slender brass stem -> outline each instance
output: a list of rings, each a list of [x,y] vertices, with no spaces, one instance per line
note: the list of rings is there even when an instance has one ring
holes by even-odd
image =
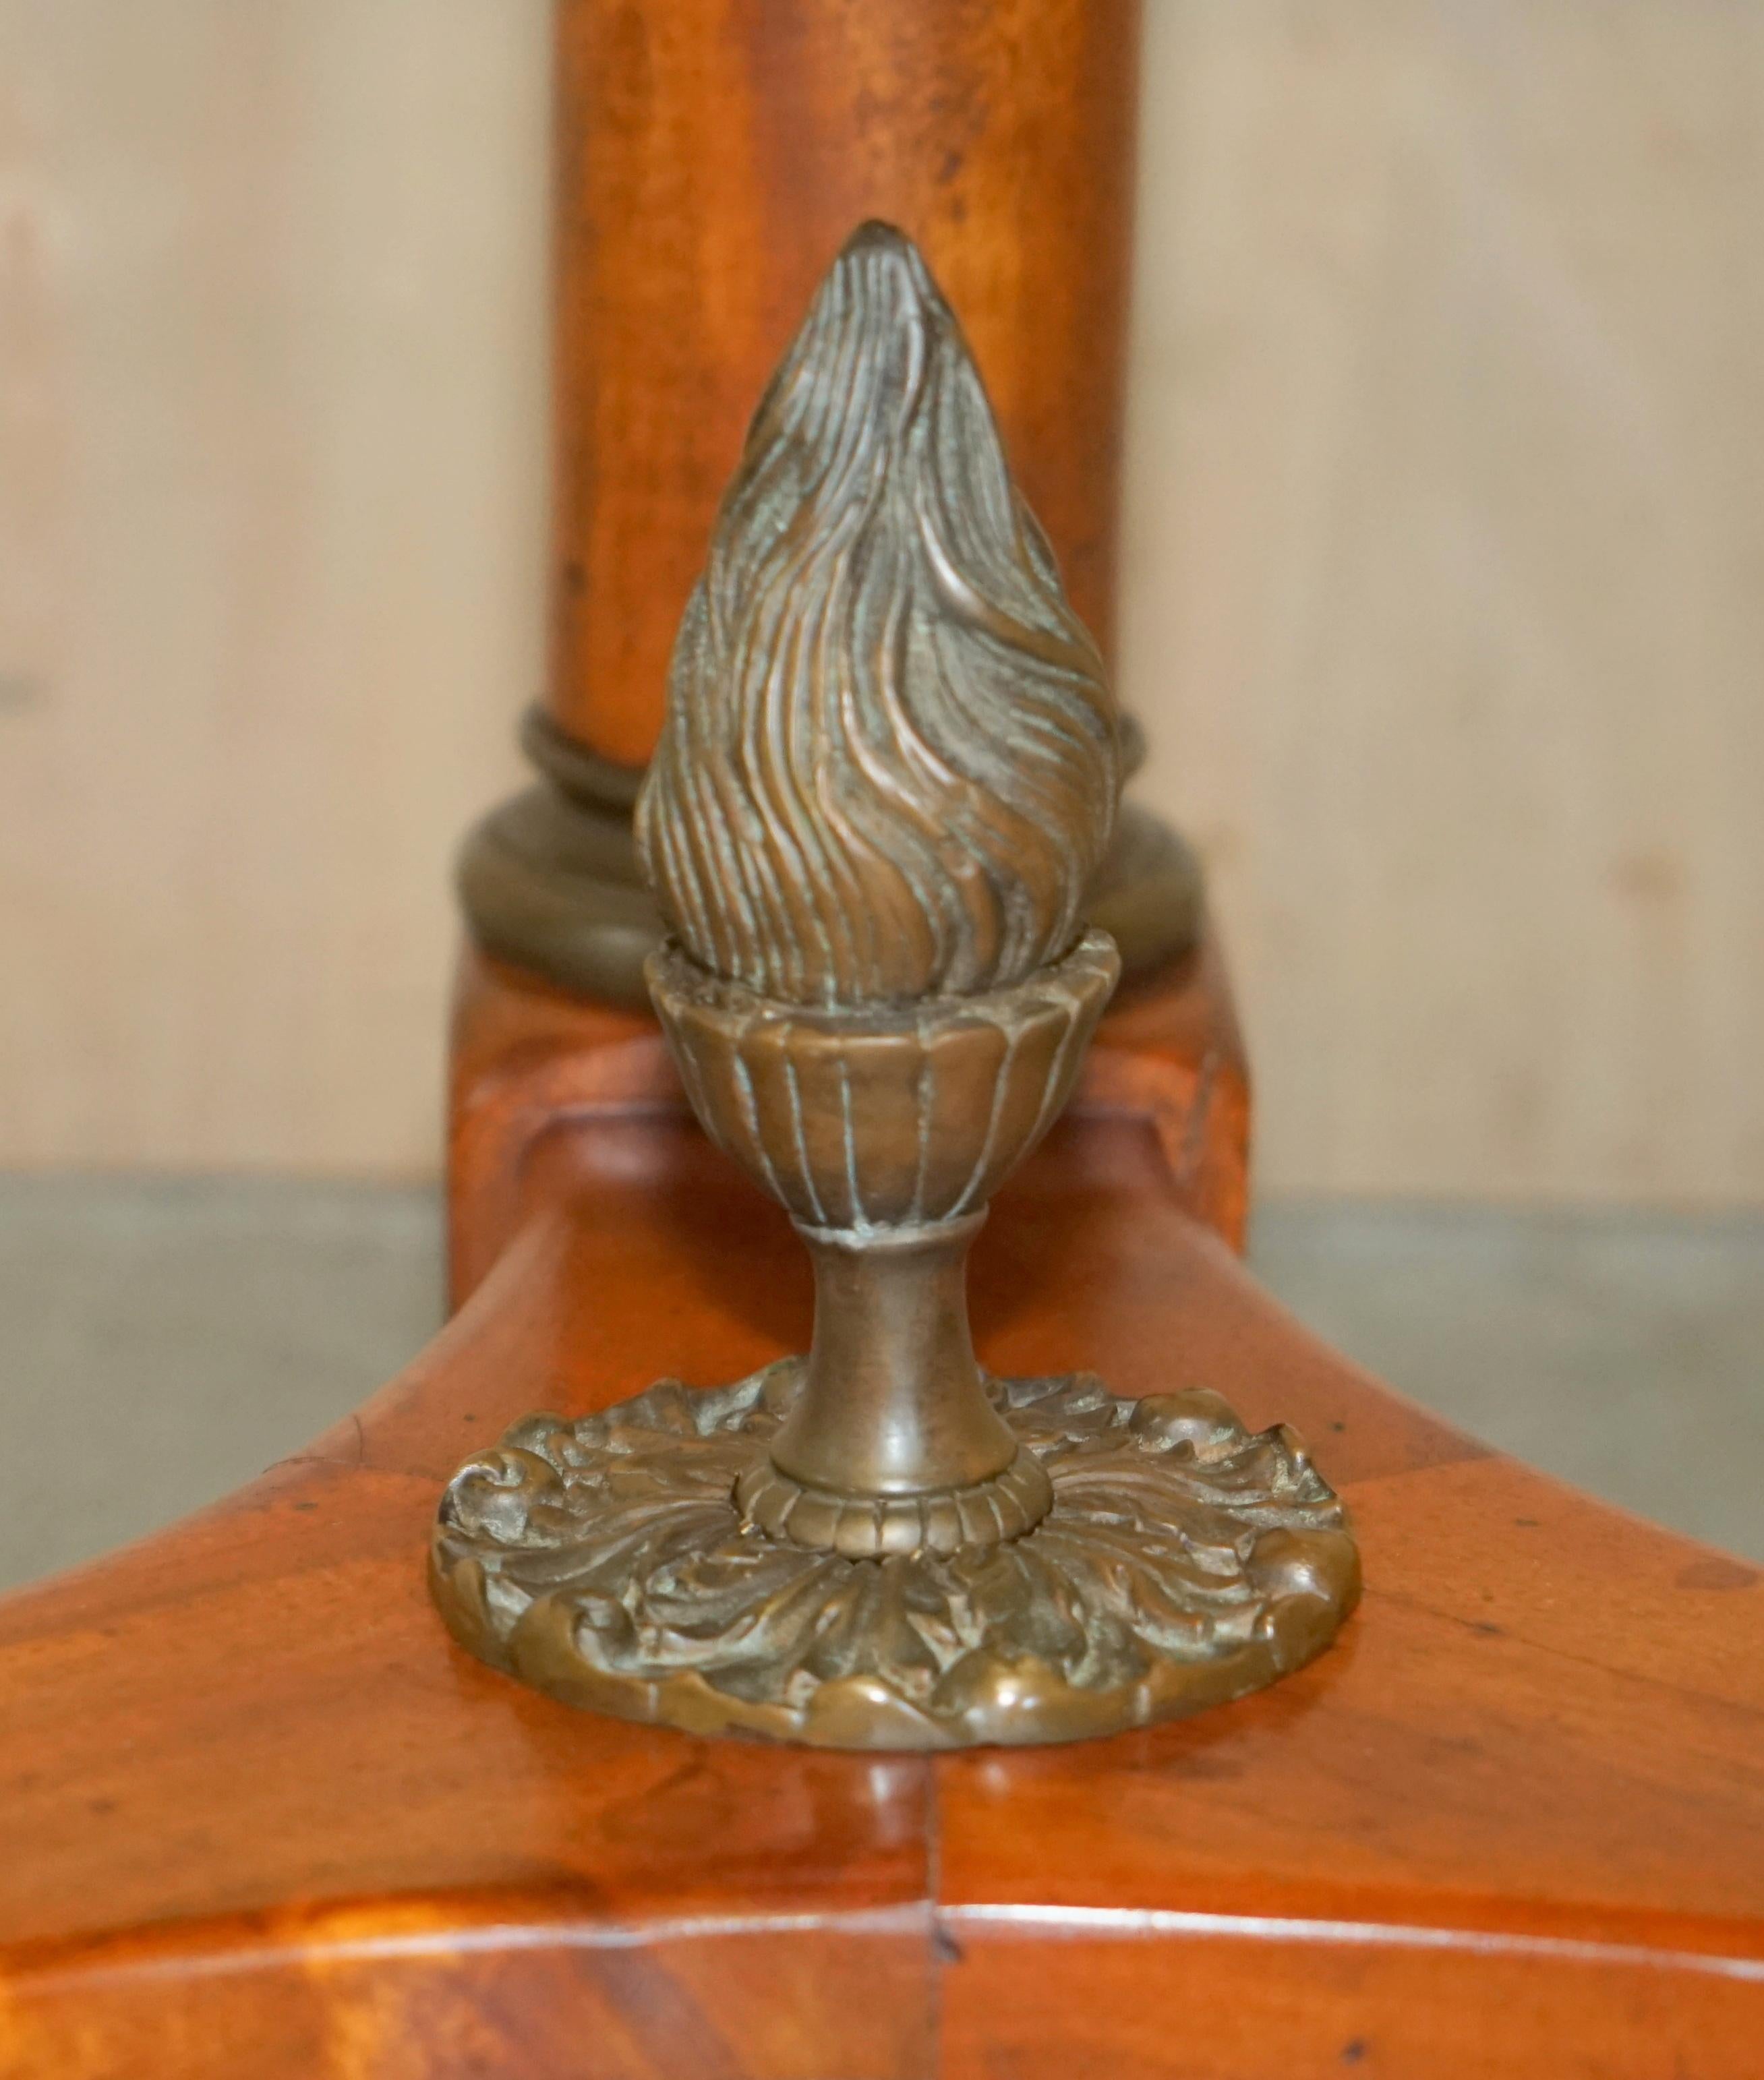
[[[815,1331],[803,1390],[772,1451],[772,1462],[792,1479],[822,1490],[894,1496],[967,1487],[993,1477],[1012,1463],[1018,1443],[986,1397],[973,1350],[966,1299],[966,1260],[970,1244],[986,1218],[982,1211],[930,1226],[867,1234],[798,1226],[813,1262],[816,1285]]]

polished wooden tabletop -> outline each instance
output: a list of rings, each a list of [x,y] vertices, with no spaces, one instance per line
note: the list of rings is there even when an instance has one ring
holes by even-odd
[[[1082,1104],[1002,1195],[975,1257],[975,1316],[984,1360],[1001,1372],[1094,1366],[1125,1393],[1215,1385],[1254,1422],[1292,1421],[1350,1503],[1364,1553],[1366,1599],[1336,1650],[1271,1691],[1188,1721],[1071,1748],[883,1759],[712,1741],[570,1711],[472,1662],[448,1641],[426,1598],[424,1550],[439,1486],[456,1462],[530,1408],[586,1411],[666,1374],[712,1384],[801,1343],[808,1321],[807,1271],[782,1215],[713,1152],[674,1099],[649,1036],[557,1002],[477,973],[462,1010],[460,1249],[472,1295],[432,1348],[357,1415],[232,1499],[161,1535],[0,1604],[0,2071],[8,2074],[733,2074],[825,2080],[919,2075],[1615,2074],[1756,2075],[1764,2063],[1764,1583],[1756,1570],[1606,1508],[1459,1435],[1322,1348],[1256,1288],[1228,1247],[1241,1073],[1216,989],[1201,971],[1120,1013]]]

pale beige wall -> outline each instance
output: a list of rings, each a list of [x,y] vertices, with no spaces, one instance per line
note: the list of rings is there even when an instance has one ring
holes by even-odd
[[[0,713],[0,1162],[429,1169],[437,1148],[452,850],[465,822],[518,771],[510,731],[540,673],[535,597],[543,535],[545,42],[543,0],[0,0],[0,672],[10,691]]]
[[[1203,838],[1233,945],[1258,1067],[1266,1177],[1303,1187],[1757,1198],[1764,1179],[1764,14],[1745,0],[1152,1],[1127,677],[1155,728],[1152,789]]]
[[[1751,1198],[1764,1194],[1764,16],[1740,0],[1151,0],[1125,679],[1157,745],[1145,790],[1199,836],[1212,865],[1260,1067],[1264,1181],[1286,1187]],[[397,1172],[431,1163],[450,922],[444,863],[458,828],[513,777],[509,723],[537,677],[544,0],[0,0],[0,1161],[278,1164]]]

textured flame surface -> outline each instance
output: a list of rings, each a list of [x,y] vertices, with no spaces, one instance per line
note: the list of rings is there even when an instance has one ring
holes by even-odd
[[[1077,933],[1084,891],[1108,841],[1120,782],[1116,715],[1096,648],[1067,603],[1047,541],[1012,483],[982,384],[957,325],[912,243],[888,226],[868,224],[841,252],[757,413],[675,648],[666,726],[638,810],[638,839],[645,868],[673,931],[702,966],[772,997],[807,1005],[849,1005],[1001,988],[1065,953]]]

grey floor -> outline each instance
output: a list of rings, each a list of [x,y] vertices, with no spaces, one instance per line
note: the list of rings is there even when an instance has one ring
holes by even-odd
[[[440,1319],[439,1212],[431,1193],[292,1180],[0,1177],[0,1584],[20,1582],[104,1550],[220,1495],[309,1438],[397,1369]],[[1613,1499],[1752,1558],[1764,1552],[1764,1217],[1720,1220],[1377,1204],[1275,1202],[1259,1218],[1252,1256],[1261,1275],[1300,1316],[1384,1377],[1484,1436]]]
[[[1764,1216],[1719,1217],[1333,1201],[1274,1203],[1257,1218],[1250,1256],[1262,1280],[1315,1331],[1389,1382],[1476,1435],[1598,1495],[1716,1545],[1764,1560]]]

